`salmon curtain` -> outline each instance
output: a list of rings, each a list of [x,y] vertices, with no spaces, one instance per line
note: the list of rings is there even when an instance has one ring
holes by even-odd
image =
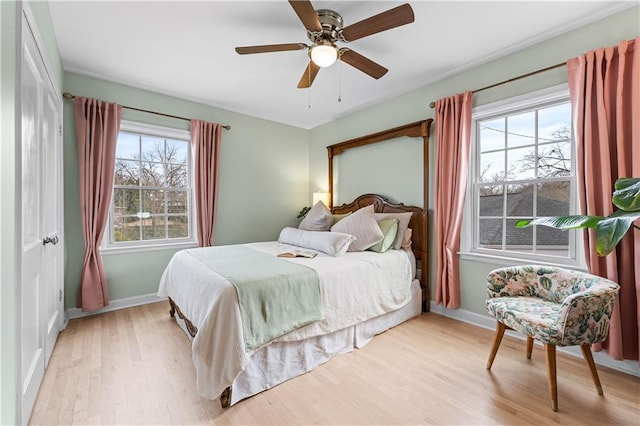
[[[638,49],[639,37],[634,40],[621,42],[616,46],[594,50],[568,61],[567,66],[574,127],[577,143],[577,159],[578,187],[582,214],[606,216],[615,211],[611,199],[615,181],[621,177],[640,177],[640,56]],[[613,359],[639,359],[640,345],[639,332],[640,316],[638,303],[640,299],[640,230],[634,229],[627,233],[614,252],[604,258],[596,255],[596,235],[593,229],[585,233],[585,245],[587,264],[590,272],[613,280],[622,287],[611,319],[608,339],[593,349],[598,350],[604,347]]]
[[[434,209],[436,236],[437,263],[436,304],[441,304],[449,308],[458,308],[460,304],[459,260],[458,255],[469,160],[469,152],[471,129],[472,92],[467,92],[439,100],[435,102],[436,118],[436,143],[435,186],[435,205]]]
[[[218,187],[218,172],[220,160],[221,137],[222,125],[199,120],[191,120],[191,141],[194,169],[195,185],[197,236],[200,247],[213,246],[214,228]]]
[[[107,223],[113,187],[116,148],[122,109],[121,105],[83,97],[74,97],[74,104],[77,150],[78,154],[79,185],[81,216],[85,248],[79,292],[77,298],[77,307],[85,311],[92,311],[109,305],[108,288],[102,260],[99,250]]]

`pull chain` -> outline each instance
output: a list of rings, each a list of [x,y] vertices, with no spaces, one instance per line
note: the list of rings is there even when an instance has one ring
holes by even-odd
[[[307,68],[308,74],[308,83],[309,83],[307,88],[308,94],[308,109],[311,109],[311,86],[310,82],[311,78],[311,64],[310,62]]]
[[[337,101],[340,103],[342,101],[341,98],[341,70],[342,64],[341,66],[341,61],[339,61],[338,66],[338,97]]]

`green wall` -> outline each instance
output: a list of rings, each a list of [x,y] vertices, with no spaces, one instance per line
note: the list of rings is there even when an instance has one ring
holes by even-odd
[[[310,131],[310,182],[317,187],[327,188],[327,174],[326,146],[335,143],[427,118],[434,118],[434,110],[428,107],[429,103],[443,97],[482,87],[555,64],[560,63],[592,49],[616,45],[620,40],[634,38],[640,34],[640,7],[633,7],[622,12],[496,60],[473,68],[393,99],[315,128]],[[422,205],[421,181],[406,170],[416,156],[414,146],[399,140],[381,143],[380,148],[383,157],[395,150],[403,154],[404,160],[396,158],[374,163],[367,161],[349,163],[349,180],[336,185],[337,204],[348,201],[361,192],[377,192],[401,202]],[[463,260],[461,264],[461,308],[479,314],[485,314],[484,304],[486,289],[484,277],[493,269],[507,263],[488,263]],[[561,67],[544,73],[478,93],[474,95],[474,106],[481,105],[563,83],[567,80],[565,69]],[[434,129],[433,124],[430,138],[429,165],[430,197],[427,204],[430,212],[430,262],[429,269],[431,300],[435,298],[435,262],[433,218],[433,175],[435,154]],[[334,165],[334,171],[340,175],[339,167],[347,164],[341,159],[339,164]],[[350,182],[359,176],[356,184]],[[428,46],[423,53],[428,54]],[[342,171],[343,176],[348,172]]]
[[[201,119],[231,125],[231,130],[223,130],[221,155],[219,195],[214,240],[217,245],[276,239],[283,226],[297,226],[296,216],[300,208],[310,203],[308,164],[309,158],[309,138],[308,131],[172,97],[102,80],[65,72],[64,79],[64,90],[75,95],[96,98],[129,106],[185,117]],[[65,304],[67,308],[75,307],[84,250],[84,243],[80,221],[77,156],[72,102],[66,100],[64,114],[65,250]],[[112,300],[156,293],[161,274],[176,249],[122,254],[105,253],[103,257],[110,296]],[[124,109],[122,119],[184,129],[190,128],[187,121]]]
[[[15,178],[17,157],[16,144],[10,142],[16,140],[15,112],[15,92],[16,80],[15,71],[17,56],[15,45],[20,28],[15,21],[19,8],[13,2],[0,2],[0,141],[0,213],[0,319],[0,398],[0,424],[12,424],[16,422],[17,408],[18,371],[19,363],[16,351],[17,331],[17,305],[19,301],[17,293],[16,242],[15,224],[17,214],[15,210],[16,202]]]

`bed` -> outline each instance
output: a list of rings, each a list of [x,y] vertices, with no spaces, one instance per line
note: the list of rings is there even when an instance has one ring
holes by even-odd
[[[219,399],[224,408],[294,377],[308,372],[337,355],[363,347],[376,335],[420,314],[425,300],[425,289],[418,278],[425,275],[419,270],[426,251],[426,212],[420,207],[391,203],[379,195],[365,194],[348,203],[331,209],[331,213],[342,216],[373,208],[376,214],[403,214],[410,217],[403,247],[378,253],[367,250],[332,256],[319,251],[317,257],[277,259],[287,267],[313,269],[318,278],[322,316],[307,318],[294,328],[272,338],[268,336],[248,344],[246,322],[239,299],[239,290],[230,283],[227,273],[213,268],[229,262],[210,260],[218,255],[215,247],[176,252],[163,274],[157,295],[169,298],[170,314],[192,341],[198,393],[208,399]],[[257,255],[257,259],[276,258],[278,253],[290,252],[299,248],[282,239],[278,241],[243,244],[229,247],[237,253]],[[250,261],[256,265],[262,261]]]

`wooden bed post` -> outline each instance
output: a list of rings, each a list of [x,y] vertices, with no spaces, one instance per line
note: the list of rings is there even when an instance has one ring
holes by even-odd
[[[424,220],[419,221],[425,226],[420,226],[420,235],[414,235],[414,252],[420,261],[421,275],[421,283],[423,290],[423,311],[428,312],[430,308],[430,295],[428,281],[428,233],[429,177],[429,141],[430,129],[433,119],[426,119],[364,136],[327,146],[328,154],[328,176],[329,208],[333,210],[334,206],[333,193],[333,158],[348,149],[354,148],[401,137],[421,137],[423,141],[423,208]]]

